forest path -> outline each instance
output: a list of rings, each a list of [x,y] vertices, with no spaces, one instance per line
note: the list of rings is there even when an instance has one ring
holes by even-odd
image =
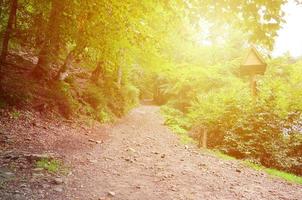
[[[222,199],[226,200],[243,199],[302,199],[302,186],[286,182],[276,178],[272,178],[262,172],[255,171],[244,166],[237,161],[222,160],[203,152],[193,145],[188,147],[179,143],[179,138],[163,125],[163,119],[160,115],[158,106],[140,106],[132,111],[129,115],[117,122],[110,131],[110,137],[104,144],[96,145],[92,152],[74,155],[72,159],[80,159],[84,163],[88,160],[89,164],[79,164],[75,166],[67,181],[64,199],[77,199],[86,200],[90,199],[135,200],[171,200],[181,200]]]

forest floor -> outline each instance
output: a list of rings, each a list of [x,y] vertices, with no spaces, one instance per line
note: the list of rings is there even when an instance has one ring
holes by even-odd
[[[11,200],[33,199],[80,200],[135,200],[170,199],[177,200],[222,199],[226,200],[241,199],[302,199],[302,185],[287,182],[278,178],[274,178],[260,171],[256,171],[245,166],[237,160],[223,160],[202,150],[198,149],[195,145],[181,145],[179,138],[166,127],[157,107],[144,105],[137,108],[132,111],[125,117],[110,125],[103,125],[95,124],[92,128],[84,124],[44,118],[34,113],[30,114],[22,113],[20,118],[14,119],[5,113],[1,113],[0,124],[1,136],[0,181],[0,199]],[[42,157],[45,153],[63,161],[66,169],[65,173],[50,174],[36,167],[32,160]]]

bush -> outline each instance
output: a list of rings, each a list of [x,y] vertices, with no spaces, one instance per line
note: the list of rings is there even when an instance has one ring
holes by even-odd
[[[95,114],[96,116],[96,120],[102,123],[106,123],[111,122],[113,121],[114,117],[113,113],[107,109],[101,108],[103,109],[96,110]]]
[[[139,91],[135,86],[128,84],[130,85],[123,86],[121,90],[122,92],[122,94],[125,100],[125,110],[126,112],[135,106],[139,103]]]
[[[73,95],[69,84],[63,81],[57,81],[56,83],[55,81],[52,91],[52,97],[55,101],[58,106],[59,110],[59,111],[65,118],[69,118],[74,115],[75,115],[79,107],[79,103]]]
[[[273,61],[266,74],[258,82],[258,96],[257,101],[253,103],[250,91],[248,80],[228,73],[224,76],[214,75],[221,78],[217,84],[212,84],[210,79],[204,75],[200,75],[199,79],[192,79],[193,75],[187,79],[185,75],[179,79],[184,79],[176,83],[173,89],[169,89],[170,94],[175,94],[162,109],[165,114],[166,120],[166,124],[175,129],[194,130],[196,138],[203,138],[196,135],[202,132],[201,129],[206,128],[208,133],[208,147],[221,150],[221,151],[237,158],[251,159],[262,164],[267,167],[271,167],[302,175],[302,139],[302,101],[302,92],[301,90],[302,76],[298,74],[302,71],[302,64],[300,63],[278,65]],[[186,101],[186,108],[182,106]]]
[[[87,103],[91,105],[91,107],[95,109],[95,110],[101,107],[103,108],[107,106],[107,101],[103,92],[101,88],[94,84],[89,84],[86,89],[84,93],[83,94],[83,98]]]

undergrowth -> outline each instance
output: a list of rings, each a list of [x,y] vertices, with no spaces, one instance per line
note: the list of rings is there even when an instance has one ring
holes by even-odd
[[[41,159],[36,162],[36,166],[37,168],[41,168],[45,170],[50,173],[55,173],[53,174],[61,173],[63,174],[67,172],[67,167],[64,166],[62,162],[56,159],[42,158],[44,159]]]
[[[161,114],[164,116],[165,120],[165,125],[167,125],[171,131],[179,136],[181,145],[182,144],[193,144],[191,143],[197,144],[197,141],[190,137],[185,129],[179,126],[180,122],[176,120],[182,120],[176,117],[178,116],[176,115],[173,116],[173,110],[165,106],[161,106]],[[266,168],[266,167],[254,162],[250,160],[240,160],[244,165],[258,171],[262,171],[272,176],[273,177],[277,177],[287,181],[295,183],[302,184],[302,177],[289,173],[275,169],[271,168]],[[224,160],[238,160],[234,157],[226,154],[220,151],[215,149],[211,150],[209,149],[205,149],[207,150],[202,150],[209,154],[217,157]]]

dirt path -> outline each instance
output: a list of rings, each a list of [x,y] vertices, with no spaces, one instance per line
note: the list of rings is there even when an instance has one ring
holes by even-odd
[[[225,161],[204,153],[192,145],[187,148],[179,143],[177,136],[171,133],[163,124],[163,120],[160,116],[158,107],[150,106],[141,106],[133,111],[114,126],[111,130],[109,140],[101,145],[96,145],[92,152],[75,154],[70,158],[73,163],[77,160],[87,164],[79,164],[75,166],[67,181],[64,199],[79,199],[84,200],[93,199],[140,200],[177,199],[181,200],[192,199],[196,200],[203,199],[292,199],[302,199],[302,186],[289,183],[278,179],[274,179],[261,172],[257,172],[243,166],[235,161]]]

